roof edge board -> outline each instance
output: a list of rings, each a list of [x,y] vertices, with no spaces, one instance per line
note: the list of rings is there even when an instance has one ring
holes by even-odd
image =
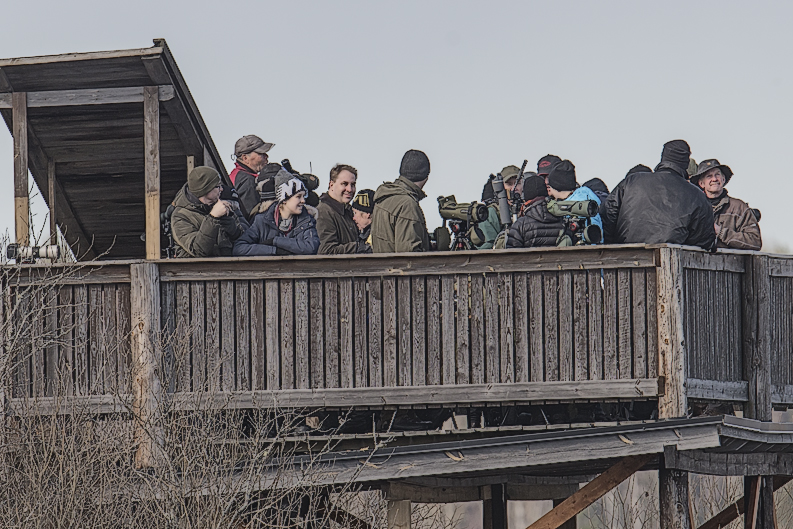
[[[4,67],[45,64],[91,60],[133,57],[154,56],[163,52],[163,48],[156,47],[135,49],[94,52],[86,52],[52,55],[37,56],[5,59],[0,59],[0,68]]]

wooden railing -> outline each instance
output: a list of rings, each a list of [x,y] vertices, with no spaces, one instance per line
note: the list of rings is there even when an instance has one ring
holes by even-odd
[[[42,402],[59,394],[87,399],[101,411],[117,411],[132,402],[133,374],[141,371],[139,347],[152,348],[157,365],[146,373],[157,378],[175,406],[188,406],[192,398],[202,394],[232,407],[274,406],[332,406],[470,405],[486,403],[660,398],[662,416],[682,416],[690,399],[735,401],[766,406],[793,402],[792,332],[793,260],[748,252],[711,253],[680,247],[606,246],[602,247],[424,254],[92,263],[82,266],[9,268],[4,302],[5,348],[11,360],[12,402],[36,396]],[[129,339],[145,331],[143,321],[157,329],[150,342]]]

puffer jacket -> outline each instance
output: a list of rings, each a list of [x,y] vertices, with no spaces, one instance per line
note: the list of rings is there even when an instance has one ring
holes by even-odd
[[[511,227],[508,233],[507,248],[523,248],[556,246],[558,237],[564,232],[565,226],[563,218],[554,216],[549,212],[547,207],[548,197],[537,197],[525,207],[523,214]]]
[[[308,209],[304,207],[302,212],[294,219],[291,229],[283,233],[278,227],[278,204],[274,203],[263,213],[256,215],[249,229],[234,244],[233,252],[234,256],[251,256],[296,255],[316,255],[320,243],[316,228],[316,221]]]
[[[720,228],[717,238],[717,247],[722,248],[729,248],[749,250],[760,250],[762,246],[761,234],[758,220],[745,202],[729,196],[725,188],[719,198],[710,200],[713,210],[715,222]]]
[[[231,256],[234,241],[240,236],[248,226],[246,221],[235,214],[228,215],[221,218],[216,218],[209,215],[213,207],[203,203],[189,191],[186,183],[177,194],[173,202],[174,208],[171,218],[171,228],[176,248],[175,254],[176,258]]]
[[[707,250],[713,249],[716,239],[712,208],[704,193],[685,179],[685,170],[671,164],[660,163],[654,173],[640,172],[627,175],[609,195],[601,212],[604,216],[603,221],[606,243],[635,243],[658,244],[665,243],[698,246]]]
[[[424,214],[418,202],[427,196],[416,184],[401,176],[393,182],[384,183],[377,190],[374,198],[375,204],[372,216],[371,234],[373,253],[401,252],[418,252],[431,250]]]
[[[361,253],[366,250],[365,245],[359,245],[359,231],[353,219],[352,209],[350,205],[339,202],[324,192],[319,199],[317,223],[317,230],[320,240],[319,254],[350,254]]]

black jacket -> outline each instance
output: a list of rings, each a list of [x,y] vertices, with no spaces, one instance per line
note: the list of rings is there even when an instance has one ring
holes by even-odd
[[[663,163],[656,167],[656,173],[641,172],[628,175],[611,193],[605,202],[602,214],[606,243],[645,243],[649,244],[664,243],[698,246],[708,250],[712,248],[716,239],[712,207],[702,191],[685,180],[684,171],[674,165]]]
[[[507,248],[551,247],[556,246],[558,237],[564,230],[564,218],[552,216],[548,211],[547,204],[547,197],[541,197],[530,203],[524,211],[524,215],[517,220],[511,227],[508,233]]]
[[[260,199],[259,193],[256,189],[256,182],[257,174],[251,169],[240,162],[236,162],[234,170],[230,173],[229,177],[240,198],[240,204],[245,215],[249,215],[255,206],[259,203]]]

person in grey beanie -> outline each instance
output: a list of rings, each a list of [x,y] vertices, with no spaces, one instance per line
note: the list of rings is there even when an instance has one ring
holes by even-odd
[[[422,189],[426,185],[430,171],[430,163],[426,154],[418,150],[408,150],[401,160],[399,176],[394,182],[386,182],[377,189],[374,198],[374,209],[372,215],[371,233],[372,247],[374,253],[430,251],[431,247],[425,218],[419,203],[426,195]]]

